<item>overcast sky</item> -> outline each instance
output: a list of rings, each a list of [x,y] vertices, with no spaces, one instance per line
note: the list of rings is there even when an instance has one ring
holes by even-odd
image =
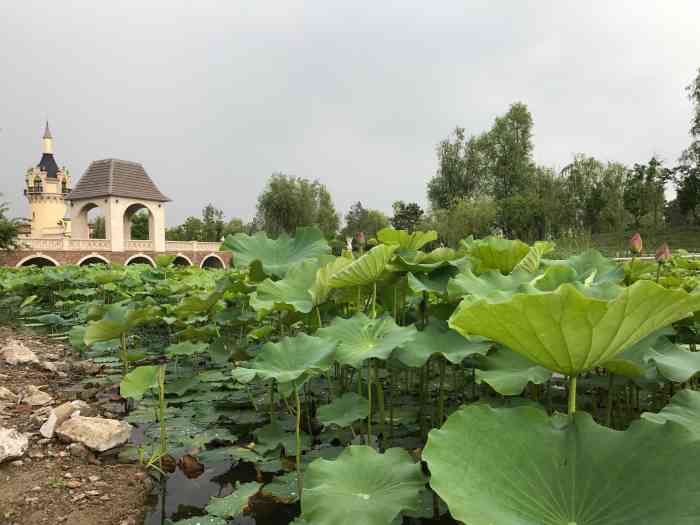
[[[28,207],[22,195],[24,170],[39,161],[44,118],[50,119],[57,161],[70,169],[75,181],[92,160],[113,157],[142,162],[161,190],[173,199],[168,209],[168,223],[174,225],[211,202],[231,217],[251,218],[257,197],[271,173],[280,171],[326,183],[342,215],[354,201],[388,212],[396,199],[426,203],[425,186],[436,170],[435,145],[457,125],[472,133],[482,132],[515,101],[527,103],[534,118],[535,158],[540,164],[563,167],[576,152],[628,163],[645,161],[655,153],[672,164],[687,144],[691,108],[684,89],[700,66],[700,1],[478,1],[359,1],[347,2],[286,0],[220,1],[0,1],[0,189],[15,215],[26,216]]]

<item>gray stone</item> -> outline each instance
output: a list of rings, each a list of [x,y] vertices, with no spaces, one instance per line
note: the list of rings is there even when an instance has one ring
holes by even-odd
[[[42,391],[37,387],[33,385],[26,386],[22,392],[22,402],[29,405],[34,406],[41,406],[45,405],[50,404],[53,400],[52,396]]]
[[[46,438],[52,438],[56,428],[69,418],[75,414],[86,416],[92,416],[96,414],[89,404],[81,400],[67,402],[62,404],[52,410],[48,418],[40,429],[40,434]]]
[[[5,346],[0,353],[2,357],[8,364],[12,365],[36,363],[40,363],[36,354],[19,341],[15,340],[10,340]]]
[[[17,459],[23,457],[27,451],[29,444],[28,438],[14,429],[0,428],[0,463]]]
[[[0,400],[4,400],[12,402],[16,402],[17,400],[17,395],[8,389],[4,387],[0,386]]]
[[[86,417],[78,415],[74,415],[60,425],[56,430],[56,435],[63,440],[70,442],[78,442],[95,451],[102,452],[114,448],[127,442],[131,436],[132,426],[128,423],[112,419],[108,419],[97,417]]]

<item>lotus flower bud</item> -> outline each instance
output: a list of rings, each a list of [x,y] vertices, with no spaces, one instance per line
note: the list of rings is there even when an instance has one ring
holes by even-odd
[[[667,243],[665,242],[656,250],[656,261],[660,264],[665,263],[670,260],[671,256],[671,252]]]
[[[629,242],[630,250],[633,254],[638,255],[642,253],[643,246],[643,242],[640,234],[637,232],[631,237]]]
[[[360,231],[361,232],[357,232],[356,236],[356,240],[360,245],[364,245],[365,243],[365,237],[364,232]]]

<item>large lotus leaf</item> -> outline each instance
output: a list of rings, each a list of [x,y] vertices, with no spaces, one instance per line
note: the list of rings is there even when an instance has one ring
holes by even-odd
[[[209,347],[209,343],[194,343],[190,341],[185,341],[183,342],[169,345],[165,350],[165,353],[170,356],[190,356],[207,352]]]
[[[319,265],[318,260],[310,259],[291,266],[283,279],[274,281],[269,278],[258,284],[257,289],[250,297],[250,304],[257,311],[263,310],[270,311],[274,309],[291,309],[303,313],[308,313],[314,308],[314,299],[311,293],[311,288],[315,283]]]
[[[291,265],[307,259],[313,259],[330,252],[330,248],[319,229],[315,227],[302,227],[297,229],[294,237],[289,237],[285,232],[276,239],[269,239],[265,233],[260,232],[253,236],[240,233],[226,238],[222,248],[234,252],[234,266],[247,268],[255,261],[260,261],[263,269],[266,274],[278,277],[283,277]]]
[[[465,298],[450,320],[450,326],[466,336],[472,334],[481,335],[501,343],[546,368],[568,375],[576,375],[604,363],[649,334],[689,315],[700,307],[700,294],[689,294],[683,291],[669,290],[649,281],[640,281],[622,291],[611,301],[585,295],[574,285],[566,283],[553,292],[526,294],[518,293],[501,302],[492,302],[488,299],[470,300]]]
[[[287,383],[296,382],[298,386],[308,379],[309,374],[322,371],[328,369],[333,362],[336,342],[311,336],[303,333],[293,337],[286,337],[277,343],[269,342],[262,347],[254,359],[233,370],[232,374],[239,382],[248,383],[256,377],[265,380],[274,379],[280,383]]]
[[[700,440],[700,392],[689,390],[682,390],[674,395],[670,403],[663,408],[660,412],[656,413],[645,412],[640,416],[645,420],[662,425],[668,421],[672,421],[681,425],[691,432],[694,436],[696,440]]]
[[[331,276],[328,282],[329,286],[333,288],[341,288],[345,287],[369,285],[378,281],[384,272],[398,245],[386,245],[382,244],[375,247],[348,265],[338,271]]]
[[[530,251],[530,247],[526,244],[518,240],[512,240],[493,237],[486,237],[488,238],[468,241],[462,241],[462,246],[466,248],[470,256],[474,259],[475,269],[476,273],[481,273],[490,270],[496,270],[504,274],[509,274],[515,267]]]
[[[146,392],[153,388],[157,388],[158,384],[157,378],[158,374],[159,366],[140,366],[125,375],[120,385],[120,395],[125,398],[131,398],[137,400],[141,400]]]
[[[325,426],[333,424],[342,427],[346,427],[359,420],[366,418],[368,413],[369,403],[365,398],[353,392],[348,392],[328,404],[320,407],[317,412],[318,420]]]
[[[257,453],[264,454],[281,446],[285,451],[286,454],[291,455],[296,449],[296,436],[295,432],[286,432],[276,420],[258,429],[254,433],[256,437],[256,443],[255,450]],[[313,439],[309,434],[302,432],[301,439],[302,449],[307,449],[311,446]]]
[[[624,279],[625,275],[623,267],[618,263],[604,256],[596,250],[590,249],[578,255],[573,256],[566,260],[555,260],[543,261],[544,266],[565,266],[573,269],[576,273],[576,280],[582,282],[587,282],[590,284],[601,284],[605,283],[618,284]]]
[[[486,356],[477,356],[478,369],[476,371],[476,379],[479,383],[484,382],[491,386],[494,390],[502,395],[520,395],[529,383],[540,384],[544,383],[551,378],[551,371],[534,363],[523,356],[504,347],[500,347]]]
[[[411,367],[423,367],[433,355],[441,355],[453,364],[459,364],[467,357],[473,355],[486,354],[493,344],[489,341],[479,336],[466,338],[448,327],[447,322],[436,320],[431,320],[423,331],[418,331],[414,338],[395,351],[393,356],[405,365]]]
[[[131,329],[151,318],[154,314],[153,308],[128,308],[121,304],[117,303],[105,307],[103,316],[100,320],[91,322],[87,325],[84,336],[84,341],[87,346],[97,342],[106,341],[120,337]]]
[[[400,251],[404,252],[416,251],[422,248],[424,245],[437,239],[437,231],[418,231],[411,233],[405,230],[398,230],[391,228],[385,228],[377,232],[377,238],[381,243],[393,245],[397,245]]]
[[[414,462],[405,450],[393,447],[382,454],[367,446],[350,446],[334,461],[319,459],[310,464],[305,474],[301,506],[303,519],[316,525],[389,525],[402,510],[415,510],[419,502],[419,494],[425,484],[420,465]]]
[[[408,271],[416,273],[427,273],[448,265],[459,256],[453,249],[445,247],[441,247],[427,253],[419,251],[411,255],[404,254],[397,256],[393,264],[394,268],[399,271]]]
[[[441,429],[431,430],[423,456],[431,473],[430,485],[448,505],[451,515],[460,522],[477,525],[687,525],[700,522],[700,480],[696,473],[700,465],[700,444],[689,431],[676,424],[655,425],[642,422],[633,423],[629,430],[620,432],[596,424],[588,413],[578,411],[571,420],[566,416],[549,417],[540,407],[525,406],[498,410],[487,405],[471,405],[453,413]]]
[[[436,294],[443,295],[448,292],[448,285],[451,279],[456,275],[457,271],[455,267],[447,266],[428,273],[408,273],[406,276],[408,286],[413,293],[431,292]]]
[[[211,515],[223,518],[232,518],[241,514],[247,509],[250,500],[254,495],[258,493],[262,484],[254,482],[247,482],[249,483],[237,484],[235,489],[230,495],[223,497],[212,497],[205,510]]]
[[[447,287],[448,298],[452,301],[457,300],[467,295],[479,298],[507,298],[519,291],[526,290],[538,275],[521,270],[517,270],[508,275],[504,275],[497,271],[488,271],[476,276],[470,268],[466,268],[449,281]]]
[[[340,364],[356,367],[368,358],[388,359],[394,350],[412,340],[418,334],[414,326],[399,327],[392,318],[387,316],[376,319],[371,319],[361,313],[349,319],[336,318],[330,326],[319,329],[316,334],[322,338],[338,345],[335,357]]]
[[[315,281],[311,286],[309,290],[313,300],[314,305],[320,305],[326,301],[332,289],[330,282],[333,275],[339,272],[352,263],[354,259],[347,257],[338,257],[324,264],[317,272]]]
[[[539,268],[543,255],[544,255],[552,251],[555,247],[555,243],[547,241],[537,241],[529,249],[527,254],[514,268],[514,270],[520,270],[532,273],[536,272]]]

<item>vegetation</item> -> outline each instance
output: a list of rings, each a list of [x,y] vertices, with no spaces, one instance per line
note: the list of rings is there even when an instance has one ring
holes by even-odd
[[[8,209],[5,203],[0,202],[0,251],[5,250],[10,250],[15,248],[18,234],[18,221],[7,218],[6,215]]]
[[[293,524],[391,524],[402,519],[443,517],[444,523],[554,525],[610,523],[664,525],[700,521],[696,467],[700,466],[699,392],[700,263],[662,245],[656,260],[612,261],[593,249],[556,259],[553,242],[527,243],[493,237],[455,240],[456,248],[433,248],[438,232],[383,229],[375,233],[376,245],[356,240],[356,250],[333,256],[323,231],[310,227],[272,238],[263,233],[229,235],[223,246],[234,251],[235,269],[217,270],[172,267],[172,260],[160,259],[158,267],[118,266],[0,269],[0,309],[8,321],[19,322],[68,340],[77,352],[108,367],[107,384],[120,384],[121,395],[134,401],[126,420],[139,426],[144,441],[122,453],[123,460],[141,461],[163,478],[177,466],[194,478],[206,468],[237,461],[257,470],[254,480],[237,485],[230,495],[213,494],[208,505],[176,523],[226,523],[244,513],[256,513],[254,501],[266,500],[297,515]],[[630,248],[640,254],[644,240],[635,236]]]

